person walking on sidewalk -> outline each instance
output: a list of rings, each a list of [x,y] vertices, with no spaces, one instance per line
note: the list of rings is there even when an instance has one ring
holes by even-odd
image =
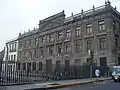
[[[100,74],[100,72],[98,68],[95,70],[96,82],[98,82]]]

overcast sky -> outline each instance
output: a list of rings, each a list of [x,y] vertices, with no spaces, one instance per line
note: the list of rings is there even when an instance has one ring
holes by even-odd
[[[0,50],[2,50],[5,45],[5,43],[6,41],[17,37],[20,31],[21,32],[28,31],[28,29],[33,29],[34,27],[38,27],[39,20],[41,20],[47,17],[55,14],[61,12],[64,8],[66,16],[66,17],[71,15],[71,13],[76,14],[81,12],[81,9],[86,10],[88,10],[92,8],[92,7],[94,3],[95,7],[100,6],[105,4],[105,0],[0,0]],[[110,0],[113,7],[116,5],[117,6],[117,10],[120,11],[120,1],[118,0]]]

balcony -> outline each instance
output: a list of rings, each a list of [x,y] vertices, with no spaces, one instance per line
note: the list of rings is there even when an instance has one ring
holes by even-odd
[[[68,42],[72,40],[72,36],[67,38],[66,39],[65,37],[64,42]]]
[[[54,44],[55,40],[47,42],[46,43],[47,46],[52,45]]]
[[[96,35],[99,36],[108,34],[107,33],[107,31],[105,30],[100,30],[102,31],[98,31]]]
[[[94,37],[93,36],[95,35],[92,33],[87,33],[89,34],[85,34],[84,38]]]

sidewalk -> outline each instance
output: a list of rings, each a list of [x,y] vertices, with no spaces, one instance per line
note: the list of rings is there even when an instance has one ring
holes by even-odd
[[[32,84],[22,85],[8,86],[0,86],[0,90],[15,90],[13,89],[18,90],[35,90],[33,89],[37,90],[38,89],[39,90],[41,88],[52,89],[66,87],[77,85],[85,84],[95,82],[95,78],[91,79],[93,80],[89,79],[82,79],[68,80],[54,81],[50,81],[45,83],[37,84]],[[110,79],[111,78],[100,78],[99,81],[102,81]]]

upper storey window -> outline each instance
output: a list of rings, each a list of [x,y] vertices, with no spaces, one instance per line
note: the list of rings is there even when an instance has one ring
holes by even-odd
[[[101,31],[105,30],[105,27],[104,20],[98,22],[99,26],[99,30]]]
[[[70,38],[71,36],[71,30],[69,29],[67,30],[66,31],[66,38]]]
[[[37,38],[35,38],[35,45],[38,45],[39,43],[39,39]]]
[[[49,38],[49,42],[51,42],[55,39],[52,38],[54,38],[52,33],[51,35],[50,33]]]
[[[88,40],[87,43],[87,51],[92,49],[92,40]]]
[[[62,31],[59,31],[58,34],[58,40],[61,40],[63,38],[63,34]]]
[[[104,38],[100,38],[99,41],[100,50],[105,50],[106,43],[106,39]]]
[[[42,36],[41,39],[41,43],[45,43],[45,36]]]
[[[92,24],[87,24],[86,27],[86,32],[87,34],[92,33]]]
[[[76,38],[78,36],[80,36],[81,32],[80,26],[78,28],[77,26],[75,30],[75,34]]]
[[[113,30],[117,29],[116,28],[116,23],[117,22],[113,21]]]

